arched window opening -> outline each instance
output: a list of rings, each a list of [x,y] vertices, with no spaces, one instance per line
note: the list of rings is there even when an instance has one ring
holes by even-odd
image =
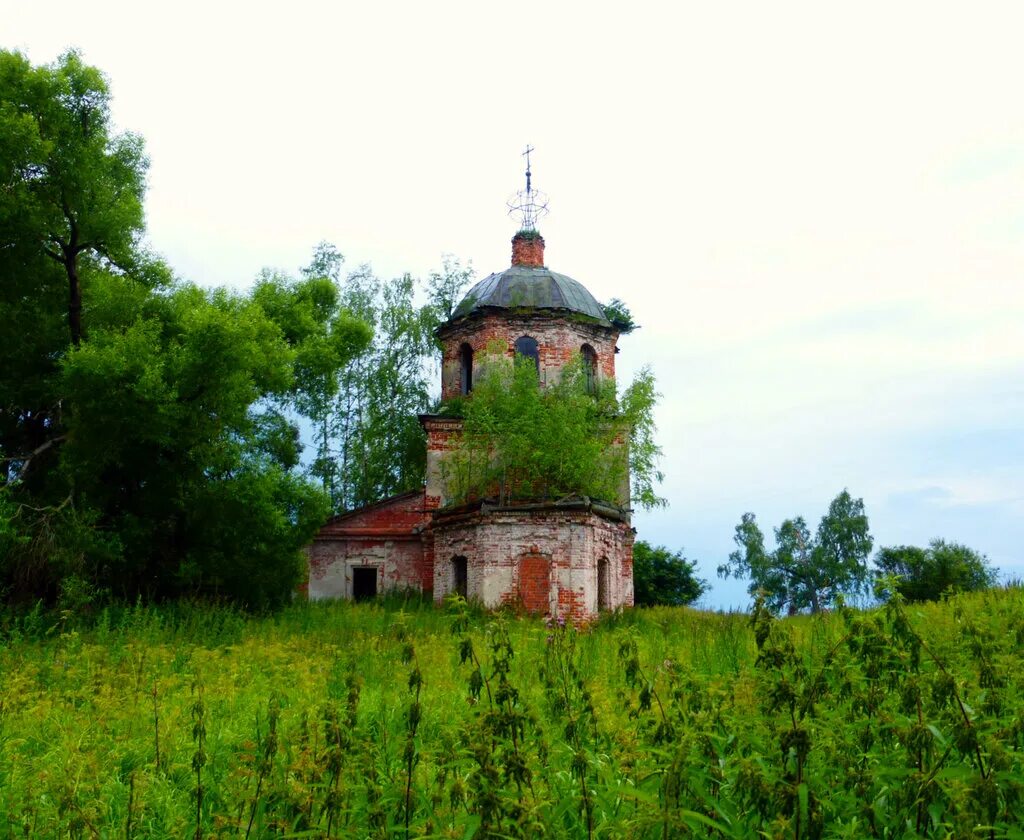
[[[527,336],[523,336],[515,341],[515,353],[519,356],[526,358],[532,359],[539,376],[539,346],[537,342],[534,338]]]
[[[460,348],[460,372],[461,394],[466,395],[471,392],[473,383],[472,379],[473,375],[473,351],[469,344],[463,343]]]
[[[584,344],[581,348],[581,352],[585,379],[585,384],[587,392],[592,394],[596,393],[597,383],[597,354],[593,347],[588,344]]]
[[[452,558],[451,562],[452,568],[452,591],[464,598],[468,597],[468,562],[466,557],[462,556],[457,556]]]
[[[611,609],[610,594],[610,566],[607,558],[601,558],[598,563],[597,575],[598,591],[598,610],[603,611]]]

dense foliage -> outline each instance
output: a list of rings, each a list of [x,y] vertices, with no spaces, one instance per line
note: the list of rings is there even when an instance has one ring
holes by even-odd
[[[839,594],[860,592],[866,587],[869,575],[866,561],[873,546],[862,499],[853,499],[845,489],[832,500],[813,537],[803,517],[786,520],[775,530],[776,547],[772,552],[766,549],[763,535],[753,513],[745,513],[733,536],[738,548],[718,570],[720,576],[750,577],[749,591],[752,595],[763,594],[769,608],[777,612],[784,609],[791,614],[806,609],[817,612],[835,603]]]
[[[339,393],[334,408],[335,447],[333,461],[336,465],[339,490],[335,497],[335,509],[352,509],[422,485],[425,477],[426,440],[417,416],[433,408],[429,385],[436,374],[429,363],[439,348],[433,334],[462,288],[470,281],[472,270],[447,257],[441,272],[435,272],[428,282],[426,303],[415,304],[417,284],[408,274],[388,281],[379,281],[365,265],[349,275],[342,284],[343,300],[351,309],[375,328],[375,339],[370,348],[341,372]]]
[[[874,561],[881,579],[880,593],[884,597],[890,597],[889,584],[908,601],[938,600],[945,592],[978,591],[995,585],[998,575],[985,556],[963,545],[935,538],[926,549],[909,545],[880,548]],[[887,576],[897,576],[895,583]]]
[[[427,283],[425,303],[415,303],[416,283],[408,276],[382,282],[364,265],[343,276],[343,256],[324,242],[298,277],[265,269],[249,294],[205,290],[180,280],[143,245],[146,160],[141,139],[111,127],[109,88],[101,73],[70,52],[50,66],[34,67],[19,53],[0,52],[0,320],[6,327],[0,350],[0,595],[80,602],[98,596],[162,598],[190,594],[232,598],[253,608],[287,602],[302,573],[301,547],[330,512],[366,504],[423,482],[425,440],[415,415],[430,409],[428,360],[437,347],[433,333],[472,274],[450,257]],[[299,421],[313,432],[315,456],[302,465]]]
[[[723,838],[1018,837],[1024,814],[1024,592],[996,590],[905,610],[898,597],[882,609],[776,620],[767,610],[728,615],[658,607],[615,616],[586,633],[507,616],[480,618],[458,605],[450,616],[430,606],[300,605],[267,619],[190,606],[112,609],[83,625],[39,612],[2,620],[4,644],[0,646],[0,835],[21,837],[383,837]]]
[[[458,402],[457,408],[463,419],[463,434],[443,465],[448,497],[456,502],[496,495],[504,503],[528,500],[554,500],[578,494],[624,506],[631,501],[647,508],[664,504],[653,489],[662,477],[656,466],[661,453],[654,441],[653,408],[658,397],[651,372],[645,368],[619,398],[612,382],[592,386],[578,357],[563,368],[559,380],[540,385],[533,361],[524,358],[508,359],[503,346],[480,356],[472,395]]]
[[[0,366],[0,590],[16,596],[87,600],[100,589],[124,598],[177,596],[184,593],[231,597],[254,608],[287,601],[302,573],[300,549],[329,511],[323,494],[301,477],[295,411],[311,414],[328,393],[331,378],[369,344],[370,328],[344,307],[332,282],[311,277],[297,283],[265,279],[252,295],[210,291],[173,279],[170,271],[141,245],[146,161],[140,139],[110,127],[108,86],[100,73],[70,52],[48,67],[32,67],[19,53],[0,53],[0,320],[5,326]]]
[[[625,303],[621,300],[617,298],[613,298],[606,304],[602,305],[603,312],[606,319],[622,334],[628,334],[639,328],[639,325],[635,322],[631,312]]]
[[[365,264],[345,274],[344,258],[334,245],[320,242],[299,279],[266,269],[259,278],[253,296],[268,311],[278,311],[281,294],[303,292],[309,308],[284,319],[282,326],[290,337],[296,320],[304,332],[299,341],[300,372],[294,408],[311,422],[316,452],[307,472],[327,491],[334,512],[366,505],[423,484],[425,467],[425,437],[416,416],[433,408],[430,393],[431,368],[428,362],[437,349],[434,330],[451,312],[462,288],[470,281],[473,272],[449,256],[425,284],[425,302],[417,303],[418,283],[408,275],[383,281]],[[372,328],[373,339],[353,347],[353,317]]]
[[[698,600],[709,588],[706,581],[696,576],[697,561],[689,561],[679,552],[673,552],[663,546],[653,547],[648,542],[640,540],[634,543],[633,554],[634,601],[637,606],[651,606],[655,605],[680,606],[691,604]]]

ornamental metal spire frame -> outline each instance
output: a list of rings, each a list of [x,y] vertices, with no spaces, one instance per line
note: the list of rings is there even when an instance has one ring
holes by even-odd
[[[537,232],[537,220],[548,213],[548,198],[546,194],[532,188],[532,174],[530,160],[530,155],[534,150],[533,146],[527,145],[523,155],[526,159],[526,189],[516,193],[514,197],[507,202],[508,212],[510,216],[518,213],[520,220],[520,232],[532,231]]]

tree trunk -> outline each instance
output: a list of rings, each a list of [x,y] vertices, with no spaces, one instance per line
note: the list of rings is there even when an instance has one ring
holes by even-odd
[[[820,612],[820,602],[817,588],[812,586],[810,589],[810,595],[812,614],[816,614]]]
[[[68,204],[66,199],[62,194],[62,209],[68,225],[68,236],[67,243],[59,242],[62,259],[55,257],[64,266],[69,284],[69,302],[68,306],[69,326],[72,345],[76,348],[80,346],[82,335],[81,317],[82,303],[82,295],[77,260],[79,255],[84,248],[79,239],[79,228],[74,214]]]
[[[81,320],[82,300],[81,288],[77,268],[77,255],[73,254],[68,257],[64,263],[69,283],[69,303],[68,307],[69,325],[72,345],[76,348],[80,346],[82,334]]]

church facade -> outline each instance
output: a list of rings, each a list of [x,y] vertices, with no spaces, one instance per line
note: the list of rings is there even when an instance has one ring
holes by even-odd
[[[620,493],[624,507],[583,497],[506,506],[491,498],[456,505],[446,494],[443,464],[461,434],[462,420],[447,416],[421,415],[427,441],[427,470],[425,487],[334,517],[318,533],[309,549],[308,596],[313,599],[369,597],[390,588],[411,588],[431,593],[438,603],[453,591],[491,607],[510,604],[534,613],[583,622],[594,619],[600,611],[633,604],[632,550],[633,535],[628,508],[628,486]],[[520,231],[513,240],[512,266],[475,284],[437,334],[442,344],[442,400],[460,396],[472,399],[474,364],[487,353],[532,358],[542,385],[558,380],[563,367],[579,353],[589,379],[614,380],[618,330],[606,319],[602,307],[581,284],[544,266],[544,240],[534,231]]]

